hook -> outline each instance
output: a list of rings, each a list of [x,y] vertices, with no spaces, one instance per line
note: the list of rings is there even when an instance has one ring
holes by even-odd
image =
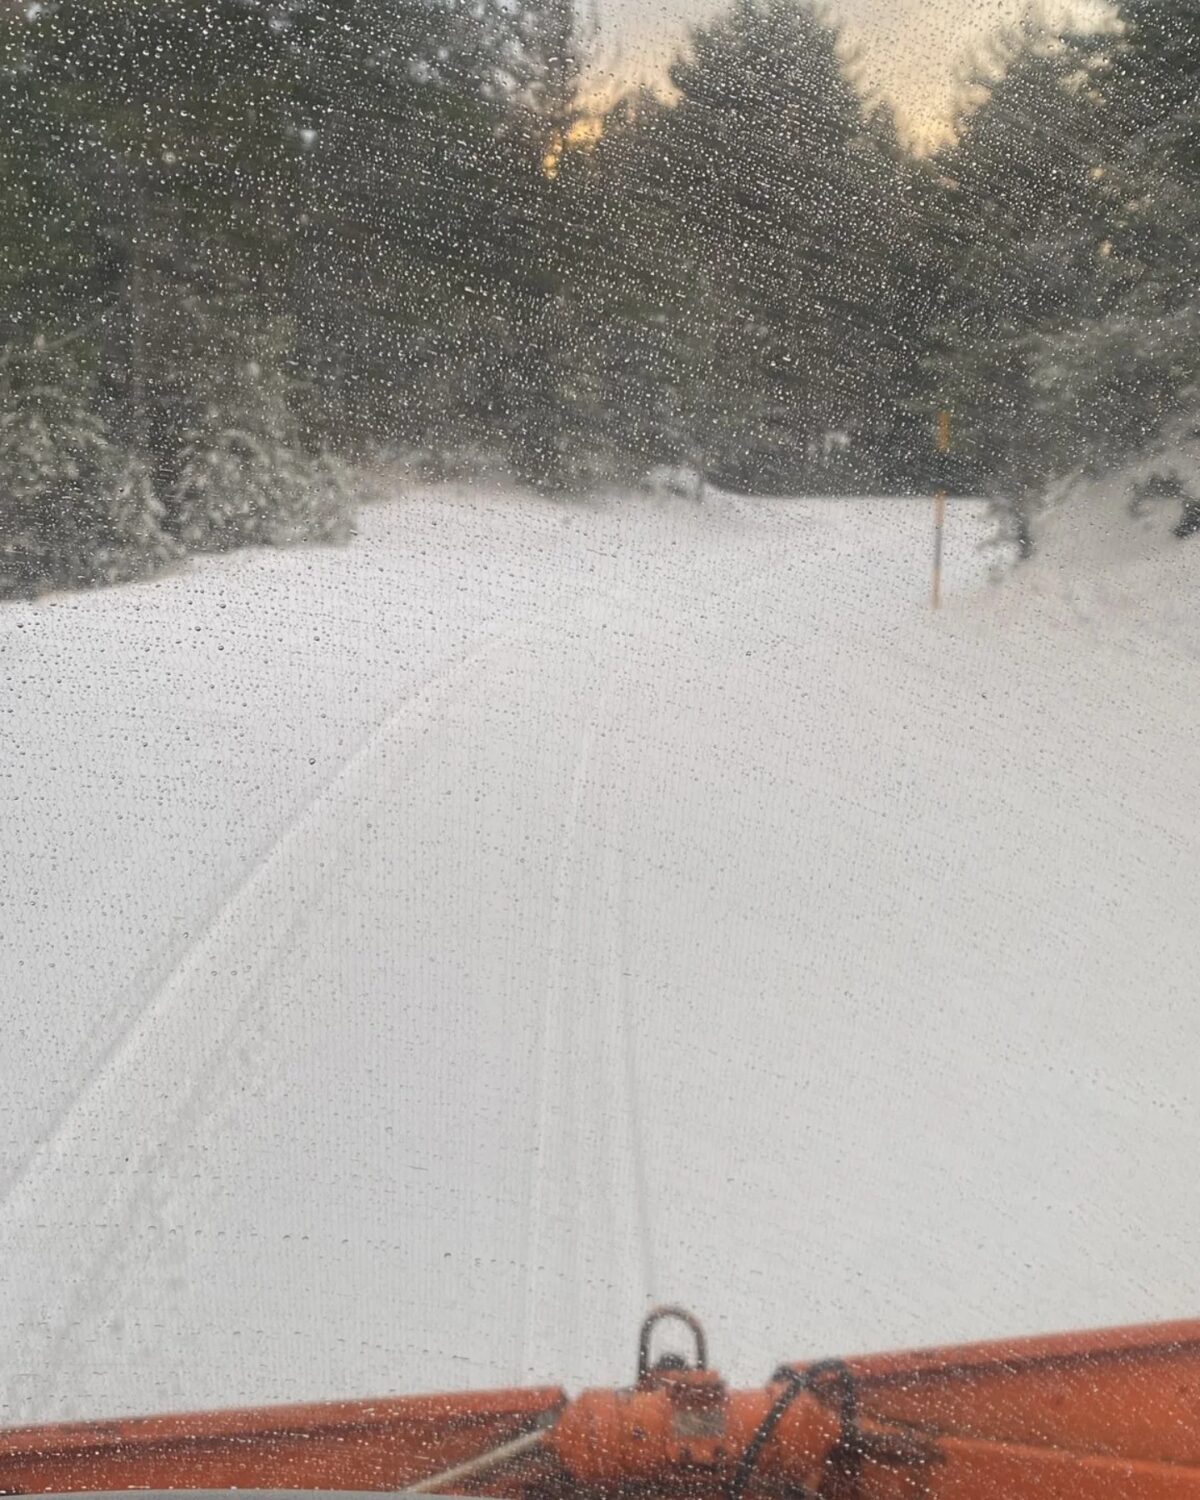
[[[697,1318],[687,1310],[677,1305],[664,1305],[652,1309],[646,1316],[641,1326],[638,1349],[637,1379],[640,1384],[650,1373],[650,1348],[652,1333],[658,1324],[666,1320],[673,1320],[683,1323],[693,1334],[695,1349],[695,1360],[691,1368],[698,1370],[707,1370],[707,1339],[702,1326]]]

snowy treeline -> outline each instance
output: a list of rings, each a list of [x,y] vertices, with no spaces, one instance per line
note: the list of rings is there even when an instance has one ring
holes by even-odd
[[[931,366],[940,376],[947,405],[955,410],[972,459],[1008,499],[1009,521],[1026,544],[1032,514],[1050,479],[1127,468],[1135,502],[1157,494],[1180,501],[1179,535],[1195,531],[1200,493],[1197,449],[1200,427],[1200,10],[1192,0],[1119,0],[1119,26],[1093,35],[1050,35],[1028,28],[1007,38],[994,81],[956,144],[935,163],[946,174],[948,210],[968,210],[955,226],[963,253],[948,259],[948,318],[937,329]]]
[[[882,104],[864,93],[837,28],[806,0],[738,0],[694,32],[663,96],[630,95],[600,110],[584,81],[589,37],[567,0],[243,0],[56,0],[0,11],[0,593],[136,576],[188,551],[345,534],[352,462],[374,448],[483,456],[528,482],[563,491],[675,471],[758,493],[926,489],[938,482],[1005,496],[1005,521],[1027,546],[1048,480],[1093,466],[1133,462],[1141,493],[1177,497],[1181,535],[1200,526],[1195,468],[1200,257],[1200,13],[1190,0],[1119,0],[1120,21],[1094,34],[1052,34],[1030,23],[1005,35],[968,81],[953,143],[929,158],[907,148]],[[943,468],[932,452],[933,413],[954,411],[957,451]]]

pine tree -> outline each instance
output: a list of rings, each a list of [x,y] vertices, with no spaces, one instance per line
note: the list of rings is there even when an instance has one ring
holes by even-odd
[[[891,110],[876,104],[857,147],[859,171],[854,238],[857,267],[856,296],[847,316],[846,347],[855,371],[847,423],[854,440],[847,481],[855,487],[887,492],[929,489],[945,482],[946,475],[938,470],[930,439],[930,407],[922,364],[928,350],[931,327],[943,312],[947,277],[941,249],[931,230],[932,207],[942,190],[925,163],[901,142]]]
[[[387,442],[436,448],[481,446],[493,437],[503,415],[495,405],[504,385],[498,376],[511,315],[511,229],[518,174],[536,174],[541,159],[514,137],[520,51],[513,34],[519,16],[500,6],[457,6],[446,0],[357,0],[351,25],[330,19],[317,36],[309,69],[318,96],[305,168],[301,267],[292,293],[306,369],[319,395],[319,419],[327,433],[356,443]]]
[[[680,388],[684,422],[709,450],[708,467],[716,481],[745,489],[797,490],[814,477],[814,454],[829,431],[852,429],[871,401],[863,382],[879,350],[869,308],[880,276],[872,258],[872,222],[878,223],[871,182],[879,167],[860,99],[846,74],[838,32],[809,5],[788,0],[737,0],[726,12],[694,33],[688,55],[671,70],[677,101],[657,121],[660,190],[677,198],[679,234],[688,248],[688,282],[698,298],[692,333],[679,342],[690,368]]]
[[[97,409],[96,392],[70,346],[38,341],[22,351],[11,344],[0,361],[0,474],[5,478],[0,495],[0,595],[34,595],[54,588],[115,583],[148,575],[180,554],[162,527],[162,509],[154,495],[147,470],[138,457],[122,447]]]
[[[581,350],[580,425],[587,427],[589,448],[605,472],[636,483],[657,466],[685,467],[702,476],[717,458],[709,434],[696,419],[702,389],[712,387],[710,332],[719,316],[702,262],[702,249],[683,218],[668,153],[672,106],[645,92],[622,102],[604,120],[603,134],[591,151],[576,153],[568,164],[578,178],[576,197],[583,220],[581,264],[576,273],[578,346]]]
[[[1200,489],[1194,477],[1200,445],[1200,139],[1200,12],[1184,0],[1124,0],[1120,8],[1125,33],[1115,45],[1104,89],[1108,126],[1101,168],[1109,205],[1102,250],[1118,290],[1102,314],[1047,333],[1036,345],[1036,377],[1042,412],[1060,434],[1060,465],[1098,466],[1136,459],[1132,473],[1139,482],[1178,493],[1183,501],[1181,536],[1200,528]]]
[[[958,438],[958,482],[1000,496],[998,507],[1023,554],[1031,546],[1030,517],[1047,477],[1065,461],[1061,426],[1040,400],[1036,342],[1050,329],[1072,329],[1113,300],[1118,282],[1102,251],[1109,202],[1100,166],[1103,114],[1099,89],[1111,38],[1088,34],[1057,34],[1026,24],[1007,33],[980,102],[962,121],[957,141],[931,164],[943,191],[930,200],[944,283],[943,310],[933,325],[933,347],[926,363],[928,404],[953,410]]]
[[[62,245],[44,266],[18,242],[3,300],[9,340],[59,339],[65,330],[91,378],[70,390],[85,390],[92,409],[77,434],[97,463],[99,434],[126,465],[154,487],[162,527],[178,533],[176,500],[184,467],[197,461],[197,444],[217,389],[227,424],[271,440],[257,451],[264,462],[287,450],[297,471],[310,466],[313,493],[323,493],[324,462],[297,443],[294,416],[284,403],[265,407],[242,373],[268,351],[276,365],[262,377],[276,391],[289,390],[290,338],[281,338],[300,154],[295,112],[301,93],[296,32],[304,3],[265,5],[256,0],[200,0],[186,7],[151,7],[132,0],[57,0],[5,21],[3,63],[22,111],[0,183],[29,195],[24,218],[42,208]],[[248,456],[242,463],[256,504],[283,504],[284,514],[262,516],[256,535],[296,536],[303,512],[265,472],[251,482]],[[338,527],[323,510],[311,513],[312,535],[325,536]],[[262,431],[268,416],[280,426],[274,435]],[[84,513],[78,535],[96,530]],[[57,527],[53,544],[66,546],[66,532]],[[249,403],[242,412],[232,410],[238,395]]]
[[[349,533],[350,489],[344,466],[324,453],[310,454],[303,438],[277,335],[274,346],[255,315],[242,319],[209,305],[192,310],[199,330],[210,332],[206,348],[196,352],[190,380],[190,413],[163,497],[164,525],[190,551],[226,550],[243,545],[345,540]]]
[[[504,170],[501,210],[489,248],[499,277],[504,310],[495,327],[503,357],[492,386],[492,407],[505,434],[509,458],[518,476],[536,487],[557,491],[585,485],[604,444],[598,440],[599,419],[593,405],[595,332],[583,310],[595,270],[596,234],[601,225],[587,161],[575,147],[575,132],[582,119],[578,95],[589,35],[573,0],[524,0],[515,7],[502,139]]]

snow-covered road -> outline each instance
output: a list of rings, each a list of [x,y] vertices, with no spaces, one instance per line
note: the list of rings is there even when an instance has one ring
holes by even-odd
[[[624,502],[571,508],[440,492],[365,511],[352,548],[218,558],[156,583],[0,610],[4,1046],[0,1069],[0,1419],[550,1380],[618,1380],[630,1374],[636,1320],[650,1297],[687,1301],[708,1321],[715,1358],[737,1378],[762,1379],[781,1358],[1196,1311],[1200,905],[1195,659],[1132,620],[1096,635],[1075,607],[1039,611],[986,597],[978,510],[952,510],[947,611],[926,610],[929,508],[917,502]]]

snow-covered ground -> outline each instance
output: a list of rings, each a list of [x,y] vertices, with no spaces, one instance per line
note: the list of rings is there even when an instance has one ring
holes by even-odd
[[[351,548],[218,558],[154,583],[0,608],[0,996],[0,1419],[550,1380],[617,1382],[631,1374],[635,1323],[651,1296],[689,1302],[709,1323],[714,1356],[736,1379],[762,1380],[780,1359],[1197,1311],[1200,1005],[1200,542],[1182,546],[1107,520],[1058,526],[1073,566],[1037,563],[1020,582],[989,588],[978,507],[951,508],[946,610],[926,609],[931,513],[922,501],[621,501],[577,507],[438,490],[365,511]]]

